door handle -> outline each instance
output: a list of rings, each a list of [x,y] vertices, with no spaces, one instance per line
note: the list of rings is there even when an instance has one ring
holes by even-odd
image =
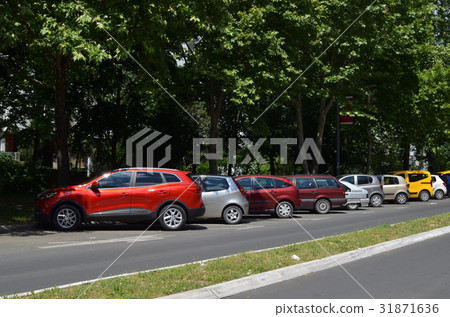
[[[126,193],[121,193],[120,196],[127,196],[130,194]]]
[[[166,195],[168,192],[164,190],[159,190],[157,193],[161,195]]]
[[[272,190],[271,189],[270,193],[276,193],[278,191]]]
[[[317,194],[317,192],[313,191],[312,194]]]

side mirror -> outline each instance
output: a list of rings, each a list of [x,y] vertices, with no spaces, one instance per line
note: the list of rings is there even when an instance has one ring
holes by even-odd
[[[99,187],[99,183],[96,181],[91,184],[91,189],[94,190],[98,189]]]

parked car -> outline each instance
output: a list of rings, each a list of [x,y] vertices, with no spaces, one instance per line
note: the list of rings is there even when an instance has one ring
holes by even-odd
[[[381,206],[385,196],[383,189],[383,187],[377,177],[375,176],[363,174],[355,174],[353,175],[344,175],[339,179],[341,182],[344,181],[365,189],[368,191],[370,203],[370,206],[377,207]]]
[[[285,177],[261,175],[252,175],[248,176],[240,176],[235,178],[236,182],[244,189],[249,205],[250,212],[257,213],[269,212],[281,218],[286,218],[290,217],[295,209],[300,205],[300,201],[298,191],[295,185],[290,180]]]
[[[239,184],[235,182],[233,178],[228,176],[208,175],[193,175],[192,178],[202,187],[202,199],[205,206],[205,213],[202,218],[222,218],[227,224],[237,224],[241,222],[243,215],[248,215],[249,208],[249,204],[245,196],[245,193],[243,189]]]
[[[436,199],[441,200],[447,193],[447,188],[446,184],[443,180],[439,175],[431,175],[433,191],[433,197]]]
[[[403,177],[395,175],[378,175],[377,177],[381,184],[382,184],[385,195],[384,200],[387,201],[393,201],[398,204],[404,204],[408,201],[410,194],[408,189],[408,185],[406,181]]]
[[[345,205],[344,205],[347,209],[351,210],[355,210],[359,208],[360,207],[365,207],[369,206],[369,196],[368,191],[360,187],[354,185],[345,181],[341,181],[341,184],[344,186],[345,190],[345,196],[347,201]]]
[[[430,172],[426,171],[398,171],[391,173],[395,175],[401,176],[405,179],[409,186],[410,198],[418,198],[422,201],[428,201],[431,196],[433,191]]]
[[[447,188],[447,193],[450,197],[450,170],[445,171],[439,172],[437,173],[445,183]]]
[[[176,230],[182,228],[187,220],[204,215],[205,209],[201,197],[201,187],[190,178],[189,172],[165,169],[129,168],[124,168],[107,173],[85,184],[48,190],[37,196],[35,216],[38,220],[52,223],[58,230],[65,231],[75,230],[83,222],[94,220],[99,221],[111,220],[128,221],[151,219],[158,219],[164,230]]]
[[[299,209],[304,209],[317,212],[321,214],[325,214],[329,212],[331,208],[341,207],[346,204],[345,192],[344,188],[335,177],[327,175],[296,175],[294,176],[288,176],[288,179],[294,183],[298,189],[301,203]]]

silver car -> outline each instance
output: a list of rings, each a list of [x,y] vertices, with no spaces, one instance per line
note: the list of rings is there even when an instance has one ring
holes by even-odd
[[[341,177],[338,181],[345,181],[349,183],[353,184],[359,187],[363,188],[368,191],[369,195],[370,202],[370,206],[374,207],[378,207],[382,205],[385,195],[383,188],[380,182],[376,176],[369,175],[365,174],[356,174],[352,175],[346,175]]]
[[[368,191],[364,189],[344,181],[341,181],[341,183],[344,187],[346,189],[345,194],[345,195],[347,202],[344,206],[346,206],[347,209],[351,210],[355,210],[359,208],[360,207],[365,207],[369,206],[369,198]]]
[[[205,207],[205,213],[203,218],[223,218],[224,221],[229,224],[237,224],[241,222],[243,215],[248,215],[249,208],[249,204],[245,196],[244,190],[235,182],[233,178],[228,176],[208,175],[195,175],[191,177],[202,187],[202,197]]]

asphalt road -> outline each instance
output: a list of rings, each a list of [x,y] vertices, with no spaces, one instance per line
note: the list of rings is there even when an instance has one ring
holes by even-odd
[[[113,275],[168,266],[253,250],[268,248],[311,239],[305,230],[316,238],[357,230],[383,224],[396,223],[412,219],[450,212],[450,198],[441,201],[419,202],[411,202],[406,205],[396,205],[388,204],[378,208],[370,208],[354,211],[338,210],[326,215],[313,214],[306,212],[296,213],[294,219],[278,219],[267,216],[252,216],[245,218],[243,223],[238,225],[225,225],[219,220],[203,220],[194,224],[187,225],[185,231],[165,232],[158,226],[152,227],[117,260],[103,276]],[[119,225],[109,226],[89,225],[76,232],[66,233],[36,229],[12,232],[0,235],[0,294],[9,294],[23,292],[96,278],[142,233],[146,225]]]
[[[450,299],[450,272],[449,257],[450,233],[442,236],[397,249],[367,258],[349,263],[344,265],[345,269],[375,298],[384,299]],[[346,272],[340,267],[335,267],[330,269],[286,281],[236,295],[230,298],[251,299],[299,299],[303,298],[314,299],[329,299],[370,298],[366,292],[352,280]]]

